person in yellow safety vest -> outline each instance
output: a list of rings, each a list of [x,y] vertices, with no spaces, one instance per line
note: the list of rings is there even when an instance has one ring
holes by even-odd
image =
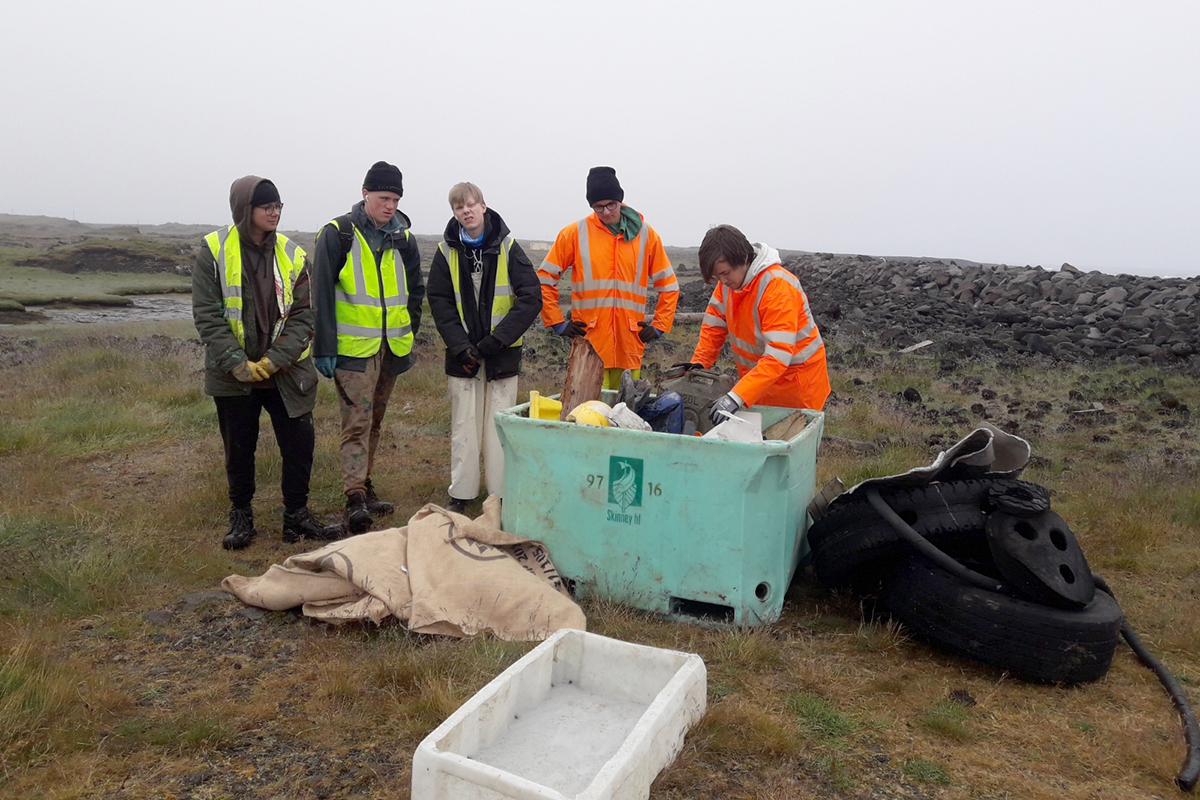
[[[699,251],[700,270],[706,283],[716,284],[702,322],[699,341],[690,362],[674,365],[684,369],[713,367],[724,343],[729,341],[739,378],[731,391],[714,402],[709,413],[714,425],[741,408],[758,405],[821,410],[830,392],[825,348],[807,298],[796,276],[781,266],[778,250],[761,243],[751,244],[738,228],[728,225],[719,225],[707,231]]]
[[[535,269],[499,214],[486,205],[481,190],[470,182],[456,184],[449,192],[449,202],[453,212],[432,261],[429,274],[428,297],[432,318],[445,344],[445,366],[451,403],[450,482],[446,509],[463,514],[468,503],[477,497],[481,481],[479,464],[482,455],[488,494],[503,497],[504,457],[492,417],[496,411],[516,406],[524,333],[535,322],[543,302]]]
[[[194,265],[192,285],[194,323],[205,348],[205,392],[214,398],[225,455],[225,467],[231,504],[229,529],[221,543],[227,550],[248,547],[256,536],[252,503],[255,490],[255,460],[261,412],[267,410],[282,457],[283,541],[337,539],[341,534],[340,526],[324,526],[316,520],[307,505],[315,439],[313,416],[318,378],[308,351],[313,332],[309,272],[304,251],[277,231],[283,205],[277,187],[270,181],[250,174],[232,183],[229,200],[235,225],[207,234]]]
[[[624,193],[611,166],[592,167],[587,178],[586,198],[594,213],[563,228],[537,271],[543,294],[542,322],[557,334],[569,337],[586,335],[605,365],[604,388],[618,389],[622,372],[629,368],[638,379],[645,346],[671,330],[678,298],[678,283],[659,236],[632,207],[623,204]],[[558,281],[568,270],[571,275],[571,316],[567,320],[559,305]],[[651,284],[658,293],[653,320],[646,321],[647,289]]]
[[[413,365],[413,341],[418,330],[425,291],[417,242],[410,232],[410,219],[396,207],[403,194],[402,174],[396,166],[379,160],[367,171],[362,188],[362,199],[348,213],[328,223],[319,231],[314,256],[314,305],[317,311],[313,349],[317,371],[336,382],[342,421],[340,456],[346,502],[346,523],[351,533],[362,533],[371,526],[373,517],[393,513],[394,505],[378,498],[371,477],[382,423],[397,377]]]

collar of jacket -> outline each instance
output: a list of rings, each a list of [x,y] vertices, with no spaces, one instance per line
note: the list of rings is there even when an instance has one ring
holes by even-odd
[[[645,220],[640,213],[628,205],[622,205],[621,214],[615,226],[605,226],[615,236],[623,236],[625,241],[631,241],[637,237]]]
[[[377,231],[387,234],[396,235],[411,227],[411,222],[405,213],[398,209],[388,223],[381,227],[376,226],[374,222],[365,212],[365,201],[360,201],[352,207],[349,215],[353,224],[360,228],[364,233],[368,231]]]
[[[480,248],[481,252],[488,254],[498,254],[501,242],[510,234],[510,230],[499,214],[489,207],[485,213],[485,239]],[[452,216],[445,229],[443,236],[446,244],[464,253],[467,247],[460,239],[461,224]]]

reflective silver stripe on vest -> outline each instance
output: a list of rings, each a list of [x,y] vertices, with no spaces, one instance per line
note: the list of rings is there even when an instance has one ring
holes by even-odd
[[[507,315],[507,312],[499,314],[495,312],[496,297],[515,297],[511,286],[510,255],[513,239],[510,235],[501,242],[501,253],[498,259],[502,257],[505,263],[506,281],[502,286],[493,282],[493,299],[490,323],[491,330],[494,330]],[[499,276],[499,260],[497,266],[497,279]],[[511,304],[508,311],[511,311]]]
[[[459,317],[464,329],[469,332],[469,328],[464,316],[462,297],[459,285],[461,280],[458,267],[459,254],[457,250],[448,246],[444,240],[438,244],[438,249],[447,263],[448,271],[450,272],[456,307],[459,313]],[[508,313],[496,314],[495,309],[495,299],[499,297],[513,297],[514,293],[509,283],[501,284],[493,283],[493,300],[489,331],[495,329]],[[498,258],[496,280],[499,280],[499,258],[503,258],[507,275],[507,267],[514,237],[508,236],[500,243],[501,253]]]
[[[670,282],[660,287],[656,285],[656,290],[660,292],[678,291],[679,285],[672,266],[668,263],[663,268],[654,273],[650,277],[650,282],[656,284],[660,278],[669,272],[671,278]]]
[[[438,244],[438,249],[447,263],[448,271],[451,277],[454,298],[456,307],[459,311],[459,317],[464,329],[469,331],[466,320],[462,318],[462,298],[459,286],[458,278],[455,274],[457,270],[457,255],[455,251],[455,258],[452,262],[451,255],[451,250],[444,240]]]
[[[231,298],[243,299],[243,292],[241,285],[235,286],[230,286],[226,278],[226,254],[225,243],[230,233],[231,228],[227,227],[218,231],[217,246],[217,255],[214,269],[216,281],[221,288],[223,298],[227,301]],[[231,306],[226,301],[223,305],[223,317],[241,322],[243,318],[243,312],[241,306]]]
[[[781,268],[779,270],[769,269],[760,281],[756,295],[753,316],[757,346],[749,349],[761,352],[765,355],[771,355],[786,365],[791,366],[802,364],[809,359],[823,344],[820,335],[802,350],[793,355],[779,348],[770,347],[769,342],[793,345],[809,337],[816,328],[815,321],[811,314],[806,296],[798,279],[788,271]],[[770,281],[777,279],[783,280],[796,289],[802,297],[802,310],[808,322],[805,326],[794,334],[788,332],[774,331],[764,334],[759,314],[759,304]]]
[[[337,330],[338,335],[347,335],[371,338],[378,338],[380,332],[379,328],[338,323]],[[405,325],[398,328],[386,328],[385,335],[389,338],[399,338],[408,335],[411,331],[411,326]]]
[[[702,323],[711,327],[726,329],[727,325],[726,321],[723,317],[712,314],[706,312],[702,320]]]
[[[640,298],[640,304],[631,301],[612,298],[581,301],[572,298],[572,305],[577,308],[589,308],[616,307],[644,313],[647,300],[647,290],[637,281],[632,282],[615,279],[598,280],[593,276],[587,218],[578,222],[578,243],[581,253],[582,279],[574,282],[580,291],[624,291]],[[636,273],[638,278],[645,273],[648,235],[648,226],[644,224],[637,238],[639,253],[639,260]]]
[[[289,261],[294,264],[296,260],[296,256],[297,244],[293,241],[284,237],[285,238],[284,251]]]
[[[577,309],[618,308],[635,312],[645,312],[646,303],[622,298],[609,297],[595,298],[572,299],[572,306]]]
[[[335,286],[335,299],[352,305],[375,307],[383,307],[383,302],[381,298],[373,297],[366,292],[362,253],[361,238],[357,231],[353,231],[351,248],[348,257],[351,263],[355,288],[354,295],[345,291],[340,280]],[[381,296],[384,291],[382,285],[382,276],[379,276],[381,281],[380,290]],[[378,332],[373,330],[369,335],[374,337]],[[339,334],[343,332],[341,324],[338,325]]]
[[[549,275],[539,275],[539,282],[543,285],[553,285],[557,283],[563,272],[564,268],[544,258],[539,268],[539,272],[543,271],[549,273]]]

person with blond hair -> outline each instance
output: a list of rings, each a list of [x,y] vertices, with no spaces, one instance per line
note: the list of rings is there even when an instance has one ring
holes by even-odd
[[[445,345],[445,366],[451,403],[451,475],[446,509],[461,513],[478,494],[481,485],[480,460],[482,455],[488,493],[502,497],[504,472],[503,454],[493,420],[494,412],[516,405],[524,333],[533,324],[543,304],[538,279],[532,264],[498,213],[487,206],[480,188],[465,181],[451,188],[448,199],[453,213],[432,261],[428,281],[428,299],[433,320]]]

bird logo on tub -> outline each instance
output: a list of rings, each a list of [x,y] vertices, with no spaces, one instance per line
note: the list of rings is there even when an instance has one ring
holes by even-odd
[[[617,504],[624,513],[630,506],[641,507],[641,487],[643,468],[643,460],[616,456],[611,456],[609,475],[609,502]]]

